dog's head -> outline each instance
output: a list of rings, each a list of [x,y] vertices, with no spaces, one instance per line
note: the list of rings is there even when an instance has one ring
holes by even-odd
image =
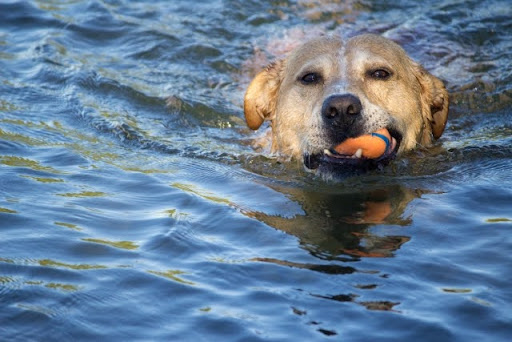
[[[401,47],[388,39],[373,34],[353,37],[344,44],[340,39],[326,37],[308,42],[295,50],[285,59],[273,63],[260,72],[250,84],[245,96],[244,107],[246,120],[249,127],[256,130],[266,120],[270,120],[272,128],[272,152],[282,155],[302,159],[307,169],[331,172],[346,168],[365,168],[385,163],[401,152],[415,148],[419,144],[426,146],[443,134],[448,113],[449,99],[443,83],[409,58]],[[344,156],[336,154],[333,148],[345,140],[374,132],[385,127],[391,135],[390,148],[380,157],[375,159],[353,156]]]

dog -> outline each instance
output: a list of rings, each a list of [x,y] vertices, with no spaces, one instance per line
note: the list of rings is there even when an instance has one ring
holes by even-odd
[[[400,46],[389,39],[374,34],[365,34],[350,38],[345,42],[339,37],[322,37],[309,41],[293,50],[286,58],[273,62],[256,75],[247,88],[244,99],[244,115],[249,128],[256,130],[266,121],[270,121],[271,132],[268,136],[272,154],[288,160],[295,159],[302,162],[306,170],[323,174],[335,174],[344,170],[371,169],[386,164],[398,155],[420,146],[429,146],[442,135],[447,121],[449,106],[449,95],[442,81],[428,72],[419,64],[412,60]],[[391,136],[389,147],[381,157],[372,159],[357,155],[349,156],[339,155],[333,148],[346,140],[374,132],[385,127]]]

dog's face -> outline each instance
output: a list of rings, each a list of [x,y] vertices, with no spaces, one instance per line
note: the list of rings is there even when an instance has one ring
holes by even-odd
[[[348,167],[373,165],[386,162],[397,154],[414,148],[417,144],[428,145],[443,133],[447,117],[449,101],[447,92],[442,82],[409,58],[402,48],[388,39],[373,35],[363,35],[352,38],[345,43],[336,38],[322,38],[306,43],[292,52],[286,59],[275,62],[259,73],[251,83],[245,96],[244,110],[248,127],[258,129],[264,120],[271,120],[272,130],[272,153],[302,159],[306,168],[330,172]],[[391,148],[377,160],[369,160],[365,158],[341,158],[330,153],[334,147],[347,139],[374,132],[382,128],[387,128],[391,135]]]

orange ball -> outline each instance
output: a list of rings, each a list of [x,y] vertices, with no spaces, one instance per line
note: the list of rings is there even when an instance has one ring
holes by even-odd
[[[387,143],[381,136],[370,134],[363,135],[355,138],[349,138],[344,141],[340,144],[334,148],[337,153],[344,155],[353,155],[357,153],[360,148],[362,151],[360,156],[371,159],[375,159],[380,157],[387,151],[388,147],[391,142],[391,136],[386,128],[382,128],[375,132],[380,135],[384,136],[388,139]]]

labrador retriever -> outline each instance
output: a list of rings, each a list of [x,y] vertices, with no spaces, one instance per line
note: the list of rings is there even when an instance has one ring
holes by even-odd
[[[396,156],[419,145],[427,146],[442,135],[448,117],[449,97],[442,81],[429,73],[421,66],[412,60],[399,45],[386,38],[371,34],[353,37],[345,42],[336,37],[322,37],[308,42],[292,51],[287,58],[271,63],[252,80],[246,92],[244,100],[244,112],[247,124],[252,130],[257,130],[265,120],[270,121],[271,129],[271,152],[282,158],[300,160],[307,170],[324,174],[331,174],[348,169],[369,169],[386,164]],[[348,156],[337,154],[334,148],[345,140],[374,132],[385,127],[391,135],[390,147],[381,157],[373,159],[365,158],[358,155]]]

